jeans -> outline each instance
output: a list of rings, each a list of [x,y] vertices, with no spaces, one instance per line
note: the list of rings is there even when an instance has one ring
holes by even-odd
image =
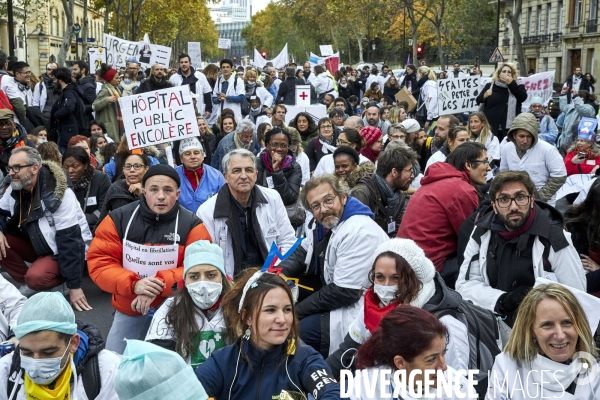
[[[321,349],[321,314],[313,314],[302,319],[299,323],[299,334],[302,341],[306,344],[314,348],[319,353]]]
[[[116,311],[115,312],[113,323],[107,337],[106,344],[106,349],[121,354],[124,352],[126,345],[125,339],[133,339],[144,340],[150,325],[152,318],[146,315],[132,316]]]

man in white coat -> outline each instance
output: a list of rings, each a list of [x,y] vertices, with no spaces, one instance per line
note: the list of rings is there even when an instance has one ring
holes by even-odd
[[[235,118],[238,122],[242,120],[241,105],[245,99],[245,84],[243,79],[237,77],[233,72],[233,62],[228,59],[223,59],[220,63],[221,75],[217,81],[214,88],[212,98],[213,103],[217,107],[212,111],[220,114],[226,108],[230,109],[234,112]]]
[[[566,167],[560,154],[554,146],[538,139],[539,125],[534,115],[530,113],[522,113],[515,118],[510,129],[507,134],[507,143],[500,148],[500,155],[501,159],[500,170],[524,171],[528,172],[537,190],[537,198],[554,206],[556,199],[555,195],[565,182],[567,178]]]
[[[232,278],[245,269],[264,265],[273,241],[284,255],[296,242],[295,232],[288,218],[286,209],[277,191],[257,185],[256,155],[245,149],[233,149],[223,157],[222,164],[226,184],[222,186],[217,195],[210,198],[199,207],[196,214],[203,222],[210,238],[204,238],[222,247],[225,263],[225,272]]]
[[[196,108],[204,117],[206,119],[210,118],[212,111],[212,97],[211,99],[212,89],[204,73],[199,70],[195,70],[192,66],[191,59],[188,54],[181,54],[179,57],[179,68],[176,74],[172,75],[170,79],[169,79],[173,86],[189,85],[191,92],[198,95],[196,102]]]
[[[368,275],[375,258],[374,250],[380,244],[388,240],[388,236],[374,220],[374,216],[369,208],[356,199],[349,197],[345,189],[334,175],[326,174],[319,177],[314,177],[307,181],[300,195],[300,200],[304,207],[314,215],[314,220],[308,224],[309,231],[302,243],[291,256],[280,264],[283,275],[294,278],[315,277],[319,287],[314,287],[315,291],[299,301],[296,306],[296,313],[300,320],[300,335],[303,341],[317,350],[325,357],[337,350],[347,333],[351,322],[355,319],[361,304],[360,300],[364,288],[370,286]]]
[[[505,321],[512,328],[520,303],[534,285],[536,277],[544,277],[586,292],[586,280],[584,270],[578,254],[573,245],[570,234],[563,229],[563,218],[557,210],[543,202],[535,202],[534,184],[526,171],[506,171],[498,174],[492,182],[489,192],[492,203],[488,209],[482,211],[469,237],[456,285],[456,289],[463,297],[482,307],[507,317]]]

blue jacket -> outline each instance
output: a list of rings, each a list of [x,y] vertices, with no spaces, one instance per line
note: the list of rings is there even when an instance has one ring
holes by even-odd
[[[200,181],[200,182],[195,191],[193,189],[191,184],[185,175],[183,169],[183,164],[175,168],[181,180],[179,203],[184,207],[194,213],[198,210],[199,206],[205,202],[209,198],[217,194],[219,190],[225,183],[223,175],[217,170],[205,164],[204,167],[204,172]]]
[[[248,340],[243,340],[243,352],[251,361],[251,367],[244,357],[240,357],[239,338],[234,344],[220,349],[211,354],[211,357],[195,370],[196,375],[205,389],[208,396],[220,400],[234,399],[239,400],[271,400],[278,397],[282,390],[298,392],[298,386],[304,393],[309,392],[318,400],[340,399],[340,386],[333,376],[329,367],[325,362],[320,354],[307,345],[299,344],[296,348],[295,354],[289,356],[286,362],[281,361],[288,343],[277,346],[272,351],[265,351],[253,346]],[[231,388],[231,396],[228,395]],[[239,364],[236,369],[238,358]]]
[[[222,138],[218,145],[216,150],[212,157],[211,166],[216,169],[222,172],[222,160],[224,156],[232,150],[236,149],[234,137],[238,132],[234,131]],[[257,139],[255,132],[249,149],[256,156],[261,150],[260,145]]]
[[[554,145],[558,135],[558,129],[557,125],[552,117],[546,114],[542,119],[539,125],[539,131],[538,138],[547,142]]]

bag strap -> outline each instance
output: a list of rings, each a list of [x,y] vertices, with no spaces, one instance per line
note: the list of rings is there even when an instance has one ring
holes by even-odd
[[[81,375],[85,392],[89,400],[94,400],[98,395],[100,391],[101,387],[101,382],[98,355],[96,354],[89,359],[85,365]]]

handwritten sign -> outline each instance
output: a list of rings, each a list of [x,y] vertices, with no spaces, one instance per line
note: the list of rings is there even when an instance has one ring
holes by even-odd
[[[218,48],[221,49],[230,49],[231,47],[231,39],[225,38],[219,38],[218,41]]]
[[[184,85],[136,95],[119,98],[119,103],[122,110],[125,132],[130,149],[144,147],[200,135],[197,126],[192,98],[188,85]]]
[[[188,42],[187,46],[188,48],[188,53],[190,57],[191,65],[195,67],[196,68],[200,68],[202,64],[201,55],[201,43],[199,42]]]
[[[476,98],[480,92],[479,83],[480,76],[466,76],[466,77],[437,80],[438,96],[438,107],[440,115],[466,112],[477,111],[478,107],[476,103]]]
[[[533,96],[538,96],[542,98],[544,106],[547,106],[553,95],[553,85],[555,77],[555,71],[549,71],[532,75],[528,77],[521,77],[517,78],[518,83],[524,85],[527,91],[528,96],[526,101],[522,103],[522,111],[525,112],[529,110],[529,104]]]
[[[143,69],[148,68],[157,63],[168,66],[170,61],[172,51],[170,47],[153,44],[147,41],[134,42],[126,40],[107,34],[103,34],[104,45],[106,46],[106,62],[111,65],[118,68],[122,67],[126,67],[126,59],[135,58],[141,65]]]

